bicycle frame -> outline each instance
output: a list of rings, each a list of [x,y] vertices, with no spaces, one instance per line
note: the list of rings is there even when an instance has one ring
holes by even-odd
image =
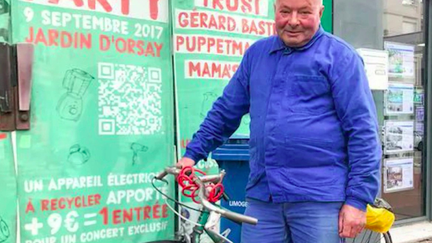
[[[194,238],[195,236],[195,242],[198,243],[202,234],[202,233],[206,232],[207,234],[213,242],[217,243],[221,243],[225,241],[212,232],[205,229],[205,225],[207,222],[209,218],[209,212],[205,211],[201,213],[199,217],[198,222],[199,225],[194,227],[193,232],[195,233]]]
[[[215,227],[220,221],[220,216],[218,213],[214,220],[209,219],[210,217],[211,212],[206,211],[205,209],[200,215],[198,219],[198,225],[194,227],[193,231],[195,234],[195,243],[198,243],[201,236],[204,232],[205,232],[214,243],[219,243],[232,242],[227,239],[222,237],[221,236],[218,232],[212,230],[211,228]],[[213,225],[209,226],[209,221],[211,225],[212,224]]]

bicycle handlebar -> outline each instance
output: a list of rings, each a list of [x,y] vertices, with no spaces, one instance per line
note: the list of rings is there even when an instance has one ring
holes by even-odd
[[[224,176],[225,172],[221,171],[218,175],[211,175],[195,176],[194,179],[195,183],[199,186],[198,198],[199,197],[204,208],[210,211],[216,212],[226,218],[239,223],[246,223],[254,225],[258,223],[258,219],[237,213],[218,207],[211,203],[206,199],[206,194],[205,187],[204,183],[212,182],[216,182],[220,180]],[[162,172],[155,177],[160,180],[169,174],[176,175],[180,174],[180,169],[173,167],[168,167]]]

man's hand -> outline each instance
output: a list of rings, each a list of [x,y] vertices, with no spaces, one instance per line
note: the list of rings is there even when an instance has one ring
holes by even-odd
[[[366,212],[363,211],[349,205],[345,204],[340,211],[339,216],[339,236],[342,238],[353,238],[357,236],[363,229],[366,223]]]
[[[195,161],[189,158],[184,157],[180,159],[176,165],[177,168],[181,168],[189,166],[193,166],[195,165]]]

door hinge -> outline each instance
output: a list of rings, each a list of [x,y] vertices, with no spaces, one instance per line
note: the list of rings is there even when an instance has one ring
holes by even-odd
[[[0,131],[30,130],[30,120],[32,76],[34,50],[33,44],[21,43],[14,45],[10,45],[6,43],[0,43]]]

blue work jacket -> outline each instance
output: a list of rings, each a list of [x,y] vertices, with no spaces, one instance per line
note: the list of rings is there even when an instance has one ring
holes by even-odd
[[[273,36],[256,41],[246,52],[237,71],[211,109],[188,145],[184,156],[197,161],[207,157],[209,153],[222,144],[236,131],[244,114],[250,113],[250,173],[246,189],[246,196],[263,201],[288,202],[316,201],[321,202],[344,202],[359,209],[365,210],[367,203],[372,203],[378,193],[380,178],[381,144],[379,139],[376,110],[365,72],[362,59],[352,47],[342,40],[326,32],[320,27],[312,39],[301,48],[288,48],[278,36]]]

